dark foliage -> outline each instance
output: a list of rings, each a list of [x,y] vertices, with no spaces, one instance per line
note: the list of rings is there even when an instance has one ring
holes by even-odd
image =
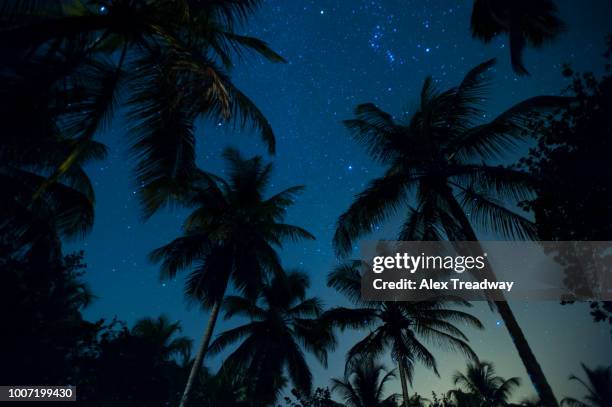
[[[523,63],[523,52],[526,46],[541,47],[544,43],[556,39],[565,29],[565,24],[557,15],[557,8],[553,0],[475,0],[471,18],[471,29],[473,37],[477,38],[487,43],[497,36],[507,34],[509,38],[509,45],[511,61],[513,69],[518,75],[530,75]]]
[[[321,301],[316,297],[305,297],[310,284],[307,274],[297,271],[288,271],[275,277],[262,287],[260,298],[253,300],[238,296],[226,296],[223,306],[226,318],[241,316],[249,318],[250,322],[220,333],[210,346],[209,353],[218,353],[234,343],[240,342],[239,346],[228,356],[224,363],[229,371],[237,371],[250,378],[247,387],[248,394],[253,398],[252,406],[266,406],[275,404],[278,395],[288,380],[303,394],[311,394],[313,377],[305,358],[307,352],[316,357],[322,364],[327,365],[327,351],[335,347],[336,341],[331,329],[318,319],[323,311]]]
[[[180,1],[152,0],[43,1],[10,0],[0,5],[0,97],[13,103],[2,103],[0,118],[3,141],[0,150],[0,179],[12,188],[8,194],[20,197],[19,205],[7,200],[0,200],[2,210],[10,209],[14,219],[47,219],[60,223],[58,232],[68,234],[86,232],[92,221],[93,194],[80,165],[88,159],[103,157],[103,153],[93,140],[111,123],[118,106],[127,107],[129,128],[126,134],[129,141],[144,214],[148,216],[180,195],[195,165],[195,121],[199,118],[228,122],[240,127],[250,126],[259,133],[270,152],[274,152],[274,135],[268,121],[254,103],[233,84],[229,74],[233,63],[250,51],[272,62],[283,62],[282,58],[259,39],[241,35],[235,31],[261,2],[252,0]],[[28,176],[23,185],[9,183],[24,179],[23,171]]]
[[[177,356],[189,354],[190,341],[183,337],[174,337],[180,330],[178,323],[171,323],[163,316],[156,319],[145,318],[137,322],[131,330],[123,323],[115,321],[100,332],[90,353],[84,356],[80,362],[80,372],[78,387],[79,400],[91,405],[102,406],[166,406],[172,402],[176,402],[186,376],[186,370],[177,361]]]
[[[612,241],[612,167],[609,160],[612,153],[612,70],[609,63],[612,51],[612,35],[608,39],[607,63],[604,75],[599,79],[592,73],[577,74],[567,65],[563,73],[572,83],[566,91],[575,98],[575,103],[563,110],[561,114],[539,123],[541,136],[536,147],[531,150],[529,156],[521,161],[522,166],[537,177],[536,198],[524,203],[524,208],[534,213],[539,239],[565,241]],[[591,313],[595,321],[607,321],[612,325],[612,302],[592,302]],[[566,281],[570,288],[579,290],[584,276],[574,275],[568,265]]]
[[[291,394],[292,397],[284,397],[285,405],[289,407],[342,407],[343,405],[332,400],[330,388],[316,388],[310,396],[302,393],[296,389],[292,389]],[[278,407],[282,407],[280,404]]]
[[[69,383],[75,383],[79,359],[95,341],[100,325],[85,321],[82,317],[81,312],[91,299],[91,294],[81,279],[84,267],[81,254],[75,254],[50,262],[40,252],[34,251],[21,258],[4,254],[0,258],[0,273],[2,280],[0,287],[0,317],[3,327],[0,337],[0,358],[2,366],[0,370],[0,383],[16,385],[26,385],[36,383],[43,383],[51,385],[65,385]]]
[[[562,400],[562,405],[570,407],[608,407],[612,405],[612,366],[602,367],[597,367],[592,369],[582,364],[585,379],[571,374],[569,379],[577,382],[582,386],[586,393],[582,401],[576,399],[571,397],[567,397]]]
[[[49,260],[49,255],[38,246],[21,256],[9,254],[11,248],[1,247],[0,272],[2,279],[0,286],[0,318],[5,328],[0,336],[0,382],[9,385],[30,385],[35,384],[58,385],[77,385],[79,401],[94,406],[162,406],[178,398],[186,377],[186,370],[177,362],[189,352],[190,340],[175,335],[181,330],[177,323],[171,323],[164,317],[139,320],[130,331],[124,323],[114,321],[109,324],[102,320],[94,323],[85,320],[81,312],[94,298],[82,278],[86,265],[82,262],[83,254],[77,253]]]

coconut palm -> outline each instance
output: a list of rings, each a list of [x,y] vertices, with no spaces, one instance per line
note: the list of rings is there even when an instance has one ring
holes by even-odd
[[[304,357],[305,352],[311,353],[326,366],[327,362],[327,350],[335,345],[335,339],[331,332],[316,320],[322,314],[322,305],[317,297],[306,297],[306,291],[310,284],[307,274],[296,271],[288,271],[287,274],[277,274],[270,282],[263,287],[259,298],[255,300],[237,296],[229,296],[224,300],[225,318],[240,316],[251,318],[250,322],[219,334],[209,348],[210,354],[216,354],[232,344],[241,341],[240,345],[226,360],[225,364],[231,369],[235,369],[250,378],[248,396],[264,405],[273,404],[284,383],[281,375],[286,371],[295,388],[303,394],[310,394],[312,387],[312,375]]]
[[[521,76],[530,74],[523,65],[522,56],[526,44],[536,47],[542,46],[545,42],[553,40],[565,29],[565,25],[557,15],[557,8],[552,0],[475,0],[471,18],[471,28],[473,36],[487,43],[499,35],[504,34],[509,35],[511,61],[514,71]]]
[[[590,369],[582,363],[583,369],[587,380],[586,381],[574,375],[570,375],[570,380],[576,381],[582,385],[587,392],[583,402],[571,397],[564,398],[560,403],[572,407],[585,407],[589,406],[596,407],[607,407],[612,405],[612,366],[606,367],[599,367],[594,369]]]
[[[459,405],[465,405],[481,407],[499,407],[508,405],[508,401],[513,390],[520,385],[520,380],[516,377],[505,379],[496,375],[494,367],[492,363],[482,361],[468,364],[466,373],[456,372],[453,376],[453,381],[454,385],[459,386],[459,390],[451,390],[450,394],[456,399]]]
[[[75,164],[42,193],[38,193],[40,187],[75,145],[74,141],[55,133],[52,138],[39,140],[34,143],[30,140],[21,138],[22,133],[4,135],[0,153],[0,181],[3,186],[4,192],[0,201],[0,207],[5,215],[0,222],[0,233],[4,244],[10,245],[14,251],[28,250],[37,245],[47,247],[47,256],[61,255],[59,251],[61,238],[76,238],[81,237],[90,230],[93,224],[95,196],[92,184],[84,169],[84,165],[105,158],[107,148],[93,140],[83,145],[83,153]],[[1,108],[0,116],[4,118],[9,108]],[[41,121],[31,126],[45,126]],[[25,128],[31,125],[25,122],[21,126]],[[18,103],[17,99],[11,101]]]
[[[64,83],[60,80],[70,64],[67,57],[47,56],[25,60],[4,59],[0,71],[0,96],[12,103],[4,103],[0,108],[0,119],[3,136],[0,146],[0,176],[7,192],[0,199],[0,205],[7,216],[0,224],[3,236],[10,236],[11,242],[17,249],[26,244],[37,244],[41,242],[59,244],[59,238],[71,238],[83,236],[91,228],[93,221],[94,192],[90,181],[83,168],[86,164],[105,158],[106,148],[100,143],[90,140],[79,144],[83,154],[44,193],[37,193],[40,187],[77,145],[76,141],[68,134],[60,124],[59,112],[64,111],[71,102],[77,102],[86,92],[98,92],[103,85],[97,81]],[[109,67],[100,63],[97,67],[99,74]],[[79,78],[84,79],[87,75],[84,69],[79,71]]]
[[[153,251],[150,256],[152,261],[161,263],[161,278],[173,278],[182,270],[190,270],[185,289],[187,297],[212,310],[180,405],[185,405],[203,359],[206,353],[223,299],[231,282],[235,289],[244,293],[247,298],[255,298],[268,274],[283,273],[276,250],[285,240],[315,239],[310,233],[299,227],[283,223],[287,208],[293,204],[295,196],[303,189],[299,186],[288,188],[268,198],[264,197],[272,171],[272,164],[264,164],[261,157],[245,159],[235,149],[226,149],[223,154],[229,166],[228,179],[200,172],[200,179],[194,183],[190,194],[182,203],[194,209],[183,224],[183,235],[168,244]]]
[[[476,355],[467,343],[468,339],[455,324],[459,323],[471,327],[482,328],[480,320],[465,312],[448,308],[452,305],[471,306],[468,302],[457,299],[448,299],[444,301],[400,302],[366,302],[361,299],[361,275],[359,261],[338,266],[328,277],[328,285],[342,293],[355,304],[357,308],[336,307],[326,312],[322,317],[326,322],[343,329],[349,328],[360,329],[370,328],[369,333],[349,350],[347,357],[348,361],[361,356],[375,357],[390,349],[393,360],[397,361],[402,388],[404,404],[409,402],[407,382],[411,382],[414,364],[419,362],[438,374],[436,359],[428,348],[429,344],[464,354],[470,358],[476,359]]]
[[[192,404],[204,407],[214,407],[218,406],[237,407],[251,407],[246,391],[249,380],[248,376],[238,374],[234,371],[229,371],[226,367],[222,367],[214,374],[203,367],[198,378],[198,383],[194,386],[193,395],[190,399]]]
[[[188,337],[177,336],[182,330],[179,322],[172,323],[164,314],[156,318],[146,317],[137,321],[132,328],[132,335],[142,339],[143,344],[147,347],[160,363],[164,363],[172,360],[177,357],[186,358],[190,351],[192,342]]]
[[[351,252],[355,240],[405,208],[398,240],[428,240],[477,241],[475,226],[506,238],[529,238],[534,236],[535,229],[533,223],[516,213],[509,206],[530,196],[532,181],[528,174],[511,168],[489,165],[486,161],[503,158],[517,143],[530,136],[529,123],[539,114],[553,110],[570,99],[553,96],[537,96],[519,103],[488,122],[483,122],[488,80],[486,74],[496,61],[489,60],[469,71],[460,85],[443,92],[436,90],[432,79],[427,77],[421,92],[420,104],[412,116],[400,121],[372,104],[359,105],[356,109],[356,118],[345,122],[355,139],[367,148],[372,158],[386,167],[384,175],[373,180],[339,219],[333,245],[341,256]],[[501,300],[495,304],[512,338],[541,399],[551,406],[557,405],[554,395],[528,343],[507,303]]]
[[[260,2],[252,0],[224,0],[209,2],[190,0],[173,1],[157,0],[100,0],[88,2],[74,1],[62,2],[61,7],[51,7],[47,2],[15,1],[0,10],[0,48],[4,56],[2,80],[15,89],[14,82],[23,77],[36,77],[35,64],[54,67],[54,75],[46,86],[61,85],[61,98],[43,98],[42,102],[51,105],[54,124],[70,138],[76,141],[41,189],[46,189],[79,160],[93,137],[108,125],[119,102],[127,107],[129,143],[136,163],[135,171],[145,215],[149,216],[182,192],[195,168],[195,121],[200,118],[208,118],[216,123],[229,121],[241,126],[251,123],[261,134],[270,151],[274,152],[274,136],[269,123],[253,103],[232,82],[229,75],[233,60],[251,50],[271,61],[279,62],[284,60],[259,39],[240,35],[235,32]],[[26,105],[19,117],[26,117],[33,109]]]
[[[332,390],[338,393],[347,407],[395,407],[398,394],[392,394],[385,397],[385,390],[389,381],[395,377],[395,370],[391,370],[387,371],[384,366],[371,357],[365,356],[359,356],[348,361],[345,370],[344,377],[340,379],[336,378],[332,379]]]

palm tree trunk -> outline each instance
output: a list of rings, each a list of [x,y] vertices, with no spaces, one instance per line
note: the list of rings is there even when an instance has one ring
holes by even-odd
[[[554,394],[544,374],[540,365],[530,347],[509,305],[506,301],[496,301],[497,309],[505,324],[513,340],[515,345],[535,388],[538,395],[544,406],[549,407],[557,407],[558,403]]]
[[[408,407],[409,400],[407,383],[406,380],[404,363],[401,357],[398,361],[398,365],[399,371],[402,390],[403,404],[402,402],[403,407]]]
[[[503,293],[500,293],[504,300],[500,301],[495,301],[496,307],[513,341],[530,379],[542,403],[547,407],[558,407],[559,404],[544,374],[542,369],[533,352],[509,305],[505,299]],[[449,189],[446,194],[446,198],[453,216],[458,220],[465,235],[467,240],[477,242],[478,240],[469,220],[465,215],[463,210]],[[493,271],[489,264],[487,268],[492,277],[495,278]]]
[[[179,407],[186,407],[194,384],[202,365],[203,360],[208,349],[216,321],[218,317],[222,299],[219,299],[214,302],[204,334],[197,354],[191,369],[189,377],[187,382],[180,402]]]

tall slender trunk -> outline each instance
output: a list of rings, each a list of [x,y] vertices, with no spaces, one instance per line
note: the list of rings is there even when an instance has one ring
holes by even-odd
[[[500,293],[504,300],[500,301],[495,301],[496,307],[513,341],[530,379],[542,403],[547,407],[558,407],[559,404],[546,377],[513,313],[509,305],[505,299],[503,293]],[[478,240],[469,220],[460,205],[453,196],[452,192],[449,188],[445,193],[447,202],[453,215],[459,222],[466,236],[466,240],[478,242]],[[487,268],[494,279],[495,276],[493,271],[490,266]]]
[[[557,407],[558,403],[552,389],[547,381],[540,365],[530,347],[509,305],[506,301],[496,301],[497,309],[511,335],[516,347],[541,401],[543,402],[546,407]]]
[[[407,382],[406,383],[405,367],[402,359],[401,357],[398,361],[398,365],[399,371],[402,390],[402,395],[403,401],[402,406],[404,407],[408,407],[409,400]]]
[[[186,407],[194,384],[196,380],[209,345],[219,312],[222,299],[219,299],[214,302],[208,322],[197,354],[191,369],[189,377],[187,382],[180,402],[179,407]]]

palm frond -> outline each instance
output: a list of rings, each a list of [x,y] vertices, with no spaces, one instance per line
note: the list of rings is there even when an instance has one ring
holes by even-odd
[[[406,129],[396,124],[392,116],[371,103],[365,103],[357,106],[354,111],[356,119],[344,120],[343,123],[357,142],[365,147],[368,152],[373,159],[382,163],[388,162],[397,156],[402,146],[406,141],[402,139],[402,131]]]
[[[264,41],[254,37],[241,35],[231,32],[225,31],[220,33],[220,36],[224,39],[226,52],[227,51],[231,50],[241,57],[245,50],[255,52],[268,60],[268,61],[276,63],[285,63],[286,61],[283,57],[271,49],[269,45]]]
[[[350,328],[351,329],[358,329],[370,326],[377,317],[375,313],[371,309],[365,308],[359,308],[353,309],[341,307],[336,307],[326,311],[322,314],[321,319],[323,322],[339,328],[342,330]]]
[[[490,230],[502,236],[513,239],[531,239],[536,237],[536,227],[534,223],[504,206],[500,201],[493,198],[477,192],[470,188],[463,188],[460,197],[460,201],[474,224],[479,225],[484,230]]]
[[[492,4],[491,0],[475,0],[472,11],[470,26],[473,36],[486,42],[489,42],[503,31],[503,28],[493,13]]]
[[[231,295],[225,297],[222,305],[224,312],[224,319],[229,319],[235,316],[244,316],[252,319],[257,318],[261,318],[265,315],[265,311],[259,307],[257,305],[254,301],[240,296]]]
[[[212,246],[205,236],[197,234],[192,234],[177,238],[165,245],[152,251],[149,255],[149,260],[154,263],[162,262],[161,267],[160,275],[162,279],[170,279],[175,277],[178,272],[191,266],[196,261],[203,257]]]
[[[288,313],[297,317],[308,317],[319,316],[323,311],[323,305],[320,299],[314,297],[306,299],[288,310]]]
[[[259,326],[259,322],[252,322],[247,324],[239,326],[235,328],[230,329],[218,335],[213,342],[209,345],[208,351],[211,355],[215,355],[223,351],[226,347],[231,345],[239,341],[243,338],[247,336],[252,334],[255,329]]]
[[[330,273],[327,278],[327,286],[333,288],[348,298],[352,303],[359,303],[361,300],[361,270],[364,265],[361,261],[357,260],[346,262],[335,267]]]
[[[480,113],[480,109],[476,109],[476,106],[481,105],[486,100],[485,98],[489,90],[491,79],[487,74],[496,63],[496,59],[490,59],[472,68],[465,76],[461,83],[457,88],[456,92],[457,98],[457,106],[463,109],[474,109],[475,113]]]
[[[263,1],[259,0],[209,0],[205,1],[197,0],[184,0],[189,7],[191,13],[207,15],[208,13],[219,19],[225,24],[232,26],[243,22],[256,11]]]
[[[553,96],[537,96],[525,100],[513,106],[488,123],[470,128],[450,144],[448,152],[451,156],[468,159],[470,158],[483,159],[499,158],[504,154],[515,149],[519,143],[528,139],[532,136],[531,125],[535,119],[546,113],[553,113],[557,110],[569,105],[573,99],[569,97]]]
[[[500,200],[513,204],[532,198],[536,182],[534,176],[526,172],[511,168],[501,166],[475,165],[468,164],[449,168],[449,176],[454,185],[460,188],[469,188],[482,193],[494,196]]]
[[[292,381],[297,388],[307,394],[310,394],[312,386],[312,374],[305,359],[302,351],[295,342],[291,341],[289,344],[290,348],[286,356],[288,373]]]
[[[160,208],[171,203],[186,189],[196,170],[195,155],[194,115],[190,102],[180,94],[166,72],[161,72],[154,67],[145,66],[146,60],[142,60],[139,68],[143,71],[140,81],[132,81],[133,94],[128,103],[132,107],[128,117],[134,123],[131,127],[130,132],[133,139],[131,151],[136,161],[135,171],[139,187],[139,194],[145,217],[149,217]]]
[[[250,98],[231,83],[227,82],[225,83],[229,98],[229,111],[230,113],[229,120],[241,127],[245,127],[249,125],[255,130],[259,132],[262,139],[267,148],[269,153],[274,154],[276,149],[276,142],[274,133],[270,123],[264,114]]]
[[[350,253],[355,239],[373,230],[374,226],[384,221],[394,214],[405,201],[407,189],[413,181],[403,173],[387,173],[382,177],[373,180],[364,191],[357,195],[355,200],[348,210],[340,216],[334,236],[333,243],[336,252],[342,255]]]

